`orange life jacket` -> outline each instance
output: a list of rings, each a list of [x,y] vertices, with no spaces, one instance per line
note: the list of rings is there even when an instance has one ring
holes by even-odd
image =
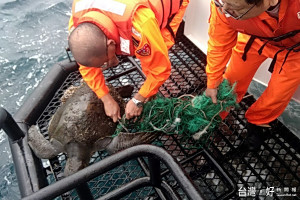
[[[246,55],[252,44],[256,38],[258,38],[266,42],[261,48],[258,53],[261,54],[265,45],[269,43],[276,46],[282,49],[276,53],[270,66],[269,71],[272,72],[277,58],[277,54],[285,50],[297,52],[300,51],[300,0],[282,0],[280,6],[284,6],[285,13],[283,17],[280,16],[279,23],[276,30],[271,30],[267,24],[262,20],[258,17],[251,18],[246,20],[236,20],[230,17],[227,18],[230,26],[234,29],[242,33],[247,34],[251,36],[244,50],[243,60],[246,60]],[[287,57],[289,53],[287,53],[286,56]]]
[[[116,54],[121,55],[134,55],[134,46],[132,40],[132,19],[133,15],[137,8],[141,6],[149,8],[153,11],[157,19],[161,29],[167,26],[169,21],[175,13],[179,10],[182,0],[111,0],[73,0],[72,12],[73,26],[76,27],[80,24],[86,22],[92,23],[98,26],[104,33],[109,39],[113,39],[116,43]]]

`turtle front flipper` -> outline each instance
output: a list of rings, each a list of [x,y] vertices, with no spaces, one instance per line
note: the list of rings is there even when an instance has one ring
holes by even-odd
[[[112,154],[124,149],[127,148],[137,145],[141,144],[145,144],[153,142],[160,134],[157,132],[152,132],[150,133],[146,132],[129,133],[121,132],[115,137],[114,137],[110,144],[106,147],[106,149],[109,154]]]
[[[51,142],[46,139],[40,132],[37,126],[34,125],[30,127],[28,131],[28,143],[31,148],[34,152],[37,157],[44,159],[49,159],[54,157],[60,153],[61,151],[62,153],[62,144],[56,140],[54,140]]]
[[[107,146],[111,143],[112,139],[112,137],[106,137],[102,138],[99,138],[93,145],[93,152],[100,151],[106,149]]]

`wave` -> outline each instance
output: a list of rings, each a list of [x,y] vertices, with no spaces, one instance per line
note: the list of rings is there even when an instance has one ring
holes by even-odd
[[[4,108],[13,115],[46,74],[52,65],[61,60],[67,58],[64,48],[67,46],[67,30],[72,1],[54,0],[43,1],[29,0],[1,0],[0,5],[0,106]],[[6,134],[0,130],[0,151],[6,153],[1,153],[0,166],[0,200],[11,200],[20,199],[20,195],[15,172],[11,156],[5,156],[9,154],[9,146]]]
[[[2,166],[1,165],[0,172],[0,199],[3,200],[16,200],[20,199],[20,191],[19,193],[18,187],[16,175],[14,171],[14,167],[13,163],[9,163]]]

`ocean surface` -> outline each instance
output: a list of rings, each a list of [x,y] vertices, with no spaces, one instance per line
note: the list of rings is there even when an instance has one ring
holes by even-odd
[[[41,80],[46,74],[54,63],[67,58],[64,48],[67,46],[67,32],[68,22],[70,15],[72,0],[49,0],[45,1],[37,0],[1,0],[0,3],[0,106],[4,108],[13,115],[18,109]],[[13,165],[8,140],[6,134],[0,130],[0,200],[16,200],[21,198]]]

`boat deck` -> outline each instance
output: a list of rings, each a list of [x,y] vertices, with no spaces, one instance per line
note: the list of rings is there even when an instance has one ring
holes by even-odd
[[[215,132],[210,142],[201,150],[183,148],[189,145],[180,143],[174,135],[163,135],[153,143],[167,150],[179,162],[205,199],[236,199],[240,197],[246,197],[258,199],[299,199],[300,185],[300,141],[283,125],[277,120],[272,123],[272,133],[265,141],[259,152],[240,152],[236,150],[246,136],[244,112],[256,100],[249,94],[240,104],[240,108],[232,110],[224,122]],[[206,89],[206,79],[205,68],[206,56],[185,37],[181,36],[174,47],[168,52],[172,63],[172,74],[160,89],[160,93],[167,97],[177,97],[183,94],[200,94]],[[145,167],[148,159],[140,158],[127,162],[87,182],[95,199],[116,189],[121,185],[132,181],[148,173]],[[115,68],[104,71],[104,75],[112,86],[134,85],[136,93],[144,79],[138,60],[131,58],[121,58],[121,64]],[[36,122],[47,138],[48,123],[52,115],[60,104],[59,100],[66,88],[73,84],[77,84],[81,77],[78,72],[72,72]],[[49,165],[45,165],[49,183],[52,183],[61,178],[66,156],[62,154],[55,159],[51,160]],[[163,199],[160,193],[152,187],[147,187],[133,192],[122,199]],[[177,182],[166,167],[162,166],[163,171],[161,175],[174,191],[177,191],[182,199],[187,198]],[[98,152],[93,156],[91,163],[97,162],[108,156],[106,152]],[[77,199],[76,190],[61,196],[62,200],[70,197]]]

